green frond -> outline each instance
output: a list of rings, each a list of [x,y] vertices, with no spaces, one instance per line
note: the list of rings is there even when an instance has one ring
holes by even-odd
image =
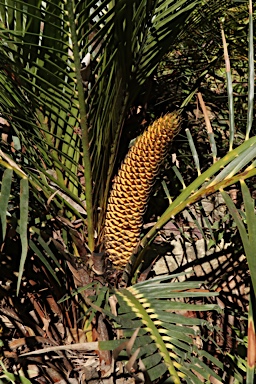
[[[3,67],[3,74],[8,82],[2,81],[2,93],[18,95],[0,110],[10,118],[14,130],[26,148],[23,157],[27,161],[55,171],[57,175],[57,184],[61,187],[65,186],[80,199],[87,193],[87,211],[90,210],[92,195],[90,188],[90,163],[92,167],[94,185],[94,212],[101,205],[103,217],[121,130],[127,111],[140,89],[136,80],[137,73],[141,71],[139,63],[145,54],[143,50],[149,45],[145,36],[151,33],[151,27],[156,30],[156,22],[152,23],[154,12],[163,13],[163,3],[158,10],[157,3],[136,1],[129,3],[121,1],[114,4],[110,1],[92,3],[68,1],[64,2],[42,1],[34,2],[19,1],[7,3],[0,8],[2,22],[0,30],[1,39],[7,63]],[[96,65],[91,78],[91,85],[85,96],[80,73],[80,61],[87,51],[91,52],[91,59]],[[171,7],[172,16],[175,20],[176,9],[186,17],[186,5],[195,6],[195,1],[182,1],[179,5]],[[84,171],[86,187],[76,180],[80,165]],[[24,104],[27,99],[28,109],[26,114],[18,106]],[[171,42],[170,21],[167,17],[169,36]],[[154,56],[160,59],[163,53],[159,50]],[[162,26],[165,22],[163,17],[157,25]],[[147,60],[147,71],[151,60]],[[89,213],[88,222],[93,214]],[[89,140],[91,145],[89,154]],[[27,135],[28,130],[32,135]],[[152,67],[156,66],[157,60]]]
[[[36,169],[46,173],[49,169],[56,172],[56,183],[61,190],[77,202],[87,199],[87,214],[91,243],[93,243],[93,230],[92,215],[98,235],[104,223],[108,196],[110,187],[122,129],[128,112],[137,96],[143,92],[143,88],[163,56],[178,37],[184,33],[184,26],[193,15],[195,25],[201,21],[198,13],[193,14],[200,2],[195,0],[163,1],[134,0],[130,2],[123,0],[116,2],[105,0],[96,2],[39,0],[35,2],[18,0],[14,3],[10,1],[0,4],[0,14],[2,22],[0,26],[1,50],[4,60],[0,73],[2,77],[0,93],[5,101],[0,107],[0,112],[10,119],[13,130],[20,140],[23,150],[21,155],[25,166],[30,168],[30,176],[37,183]],[[85,91],[81,82],[80,61],[89,51],[91,56],[91,72]],[[66,214],[69,219],[76,213],[67,206]],[[77,176],[84,172],[83,181]],[[93,215],[90,209],[93,203]]]
[[[140,347],[139,357],[147,369],[151,380],[155,380],[164,374],[168,371],[174,383],[179,383],[184,380],[188,383],[199,383],[196,371],[208,381],[212,377],[221,380],[215,372],[204,363],[204,357],[215,364],[216,359],[198,348],[195,342],[195,338],[200,335],[199,326],[211,327],[205,320],[201,320],[195,317],[186,317],[180,314],[186,311],[210,311],[215,310],[219,311],[219,307],[214,305],[196,305],[188,304],[184,301],[180,300],[181,296],[185,298],[192,296],[204,297],[216,295],[216,293],[200,290],[200,283],[194,282],[175,283],[171,281],[173,276],[157,278],[144,282],[135,285],[126,289],[115,290],[119,305],[117,322],[120,325],[124,335],[123,341],[131,337],[135,329],[140,328],[139,332],[135,341],[132,351]],[[113,347],[115,342],[106,342]],[[218,361],[218,367],[223,368]]]

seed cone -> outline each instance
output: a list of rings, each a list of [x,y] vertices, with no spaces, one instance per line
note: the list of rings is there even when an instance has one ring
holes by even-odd
[[[146,210],[150,193],[161,164],[166,156],[169,146],[172,141],[174,136],[178,133],[180,125],[180,120],[178,112],[168,114],[154,122],[142,135],[138,137],[134,144],[129,150],[113,182],[112,190],[108,201],[105,228],[105,245],[107,254],[115,267],[119,269],[123,269],[128,261],[139,242],[141,229],[143,222],[143,216]]]

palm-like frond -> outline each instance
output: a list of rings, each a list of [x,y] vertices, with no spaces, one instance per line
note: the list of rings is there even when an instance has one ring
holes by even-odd
[[[49,183],[54,183],[77,204],[83,209],[85,197],[87,201],[88,224],[92,219],[91,205],[92,195],[90,190],[93,182],[93,201],[94,215],[98,216],[97,209],[101,208],[97,227],[99,231],[105,218],[105,209],[121,132],[127,111],[156,67],[160,59],[183,29],[184,24],[191,13],[200,2],[194,0],[162,1],[135,0],[131,2],[124,0],[116,2],[105,0],[96,2],[72,1],[26,1],[0,2],[1,28],[0,35],[5,59],[2,68],[2,97],[10,93],[10,86],[15,99],[2,104],[1,111],[11,122],[13,128],[23,144],[23,157],[31,168],[26,169],[32,180],[42,188],[48,199],[54,192]],[[80,73],[80,61],[89,50],[91,54],[92,73],[87,91],[83,92]],[[58,206],[65,204],[69,219],[74,214],[81,217],[80,213],[57,194],[54,200]],[[26,104],[25,111],[18,106]]]
[[[202,349],[196,343],[196,338],[202,326],[211,327],[206,321],[192,316],[183,316],[184,313],[219,310],[219,306],[203,304],[187,304],[186,298],[192,297],[196,300],[200,297],[212,296],[216,294],[200,288],[200,282],[174,282],[174,278],[179,275],[174,275],[166,277],[161,277],[137,284],[129,288],[115,291],[118,302],[118,316],[115,320],[122,331],[123,337],[119,342],[120,347],[117,346],[118,341],[112,341],[99,343],[102,348],[117,348],[118,354],[125,355],[121,350],[126,348],[125,340],[130,339],[136,329],[140,329],[129,351],[130,357],[137,354],[137,359],[141,360],[151,380],[154,381],[168,372],[174,383],[179,383],[184,380],[188,383],[202,383],[201,379],[210,380],[212,376],[221,381],[221,379],[204,361],[205,359],[222,369],[222,364]]]

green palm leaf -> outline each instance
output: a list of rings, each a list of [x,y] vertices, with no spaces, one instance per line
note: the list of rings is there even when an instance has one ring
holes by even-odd
[[[15,133],[20,139],[25,150],[21,156],[29,167],[26,171],[30,177],[43,191],[49,198],[50,190],[45,185],[45,179],[55,183],[61,191],[67,194],[84,209],[83,200],[87,200],[88,227],[90,247],[93,250],[93,230],[91,204],[93,203],[94,216],[97,220],[97,231],[101,229],[104,221],[106,204],[122,128],[128,111],[130,107],[155,69],[160,59],[177,37],[184,32],[184,26],[201,2],[193,0],[167,1],[134,0],[130,2],[123,0],[116,2],[104,0],[92,2],[76,1],[25,1],[19,0],[14,3],[12,1],[0,2],[0,13],[2,22],[0,26],[1,48],[12,72],[6,77],[6,62],[3,69],[0,95],[8,95],[9,100],[1,107],[1,111],[11,122]],[[80,69],[80,61],[87,52],[91,52],[92,70],[89,87],[85,93],[82,88]],[[66,207],[66,214],[70,218],[79,213],[62,200]],[[200,23],[200,18],[194,14],[194,24]],[[215,2],[207,2],[204,7],[216,6]],[[54,171],[54,179],[49,177],[48,170]],[[52,200],[60,205],[59,196]],[[77,175],[84,172],[84,181]]]
[[[171,282],[177,275],[155,278],[148,281],[136,284],[129,288],[114,291],[119,303],[117,322],[122,330],[124,337],[121,341],[125,347],[124,340],[131,338],[135,329],[140,328],[132,349],[132,354],[139,348],[138,356],[142,361],[152,381],[157,379],[168,371],[174,383],[179,383],[183,380],[188,383],[200,383],[196,371],[208,381],[212,377],[221,380],[204,362],[204,357],[222,369],[222,364],[213,357],[196,346],[195,339],[200,326],[209,326],[206,322],[196,318],[186,317],[180,314],[179,311],[206,311],[219,310],[218,306],[207,304],[198,305],[189,304],[179,298],[215,296],[217,294],[199,289],[201,283],[195,282]],[[116,348],[117,341],[100,342],[100,348]]]

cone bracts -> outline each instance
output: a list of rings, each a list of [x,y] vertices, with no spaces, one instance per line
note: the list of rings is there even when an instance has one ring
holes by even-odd
[[[107,253],[114,266],[120,269],[124,268],[133,252],[139,242],[141,229],[143,222],[143,216],[147,207],[149,196],[160,166],[164,159],[175,134],[179,131],[180,121],[179,115],[176,111],[175,113],[170,113],[155,121],[142,135],[138,137],[126,156],[117,175],[114,179],[111,193],[108,202],[105,226],[105,244]]]

